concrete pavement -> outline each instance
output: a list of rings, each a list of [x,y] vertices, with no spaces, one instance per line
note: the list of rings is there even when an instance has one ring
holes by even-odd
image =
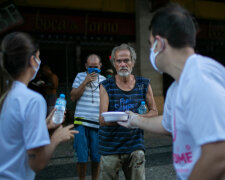
[[[149,133],[145,133],[146,157],[146,179],[153,180],[175,180],[176,178],[172,163],[172,142],[171,137],[167,136],[160,135],[156,135]],[[52,179],[57,180],[73,180],[77,179],[76,166],[74,159],[73,141],[69,141],[59,145],[53,155],[47,167],[39,173],[38,173],[35,180],[48,180]],[[87,170],[87,180],[91,180],[91,169],[89,163]],[[122,170],[120,173],[120,179],[125,180]]]

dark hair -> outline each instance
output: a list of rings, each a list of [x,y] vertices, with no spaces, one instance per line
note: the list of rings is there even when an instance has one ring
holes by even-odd
[[[173,47],[176,48],[190,47],[194,48],[196,43],[196,26],[193,18],[188,11],[183,8],[179,5],[174,3],[172,3],[167,6],[159,9],[160,10],[157,10],[152,19],[149,28],[153,36],[159,35],[162,37],[167,39],[169,44]]]
[[[9,34],[4,37],[1,44],[0,63],[0,111],[2,106],[2,105],[6,96],[7,96],[8,92],[11,88],[13,80],[17,78],[30,64],[29,63],[30,58],[33,54],[34,56],[38,50],[38,45],[28,34],[20,32],[14,32]]]

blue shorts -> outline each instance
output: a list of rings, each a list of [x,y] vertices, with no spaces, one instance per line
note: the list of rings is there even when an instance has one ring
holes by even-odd
[[[75,127],[76,128],[74,129],[79,131],[79,133],[75,135],[74,142],[74,148],[76,152],[77,158],[77,162],[80,163],[84,163],[88,162],[88,158],[90,153],[90,158],[92,162],[100,162],[100,156],[98,152],[98,129],[84,126],[83,125],[79,125]]]

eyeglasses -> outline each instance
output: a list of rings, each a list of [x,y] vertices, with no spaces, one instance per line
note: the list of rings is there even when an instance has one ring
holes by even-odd
[[[124,59],[122,60],[120,59],[116,59],[115,61],[117,64],[121,64],[122,62],[126,64],[130,62],[132,60],[128,59]]]

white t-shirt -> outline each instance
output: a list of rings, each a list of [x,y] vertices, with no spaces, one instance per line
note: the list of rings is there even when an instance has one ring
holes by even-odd
[[[91,127],[95,128],[99,128],[99,110],[100,102],[99,87],[99,83],[106,79],[104,76],[100,75],[98,75],[98,78],[94,81],[86,86],[84,91],[82,95],[77,102],[75,112],[74,117],[80,117],[85,119],[87,121],[83,121],[82,124],[82,125]],[[80,72],[82,73],[78,73],[76,77],[72,86],[73,88],[77,88],[82,84],[85,79],[87,75],[87,73],[85,72]]]
[[[186,62],[185,66],[178,83],[174,82],[170,87],[167,93],[164,109],[164,115],[162,123],[163,127],[168,131],[172,133],[173,139],[173,160],[178,179],[187,180],[195,164],[198,160],[201,154],[201,146],[205,144],[220,141],[225,141],[225,68],[220,64],[210,58],[195,54],[190,56]]]
[[[6,98],[3,105],[0,116],[0,180],[13,180],[11,179],[19,180],[30,180],[34,179],[35,175],[34,171],[29,167],[28,159],[27,150],[39,147],[50,143],[49,135],[46,124],[46,103],[43,97],[39,94],[27,88],[27,86],[19,81],[15,81],[10,92],[9,93]]]

